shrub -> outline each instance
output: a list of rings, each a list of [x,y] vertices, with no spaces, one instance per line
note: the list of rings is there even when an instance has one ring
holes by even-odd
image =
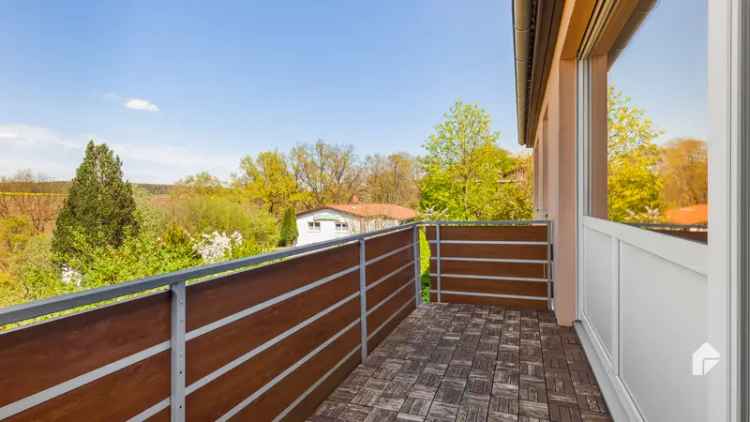
[[[238,231],[245,241],[256,245],[262,249],[266,249],[276,245],[278,237],[278,230],[275,218],[270,214],[248,203],[244,203],[222,196],[191,195],[180,197],[172,202],[171,217],[173,222],[187,231],[192,237],[197,239],[204,234],[216,232],[230,234]]]

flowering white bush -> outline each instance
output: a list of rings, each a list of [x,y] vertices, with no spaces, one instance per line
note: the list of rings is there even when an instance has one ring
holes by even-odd
[[[230,235],[222,232],[215,231],[209,234],[203,234],[200,240],[194,244],[193,248],[201,257],[205,263],[213,263],[218,262],[222,259],[234,248],[242,244],[243,240],[242,234],[236,231]]]
[[[64,264],[61,271],[61,281],[65,284],[73,284],[78,287],[81,287],[82,282],[83,278],[81,273],[71,268]]]

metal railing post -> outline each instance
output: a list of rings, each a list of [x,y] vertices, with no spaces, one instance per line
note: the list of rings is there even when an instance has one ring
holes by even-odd
[[[420,244],[420,239],[419,226],[415,224],[413,234],[413,250],[414,266],[415,288],[415,303],[418,307],[422,302],[421,285],[421,267]]]
[[[171,417],[171,421],[176,422],[181,422],[185,420],[185,348],[186,322],[186,283],[182,281],[171,285],[171,339],[170,343],[171,351],[171,392],[170,397]]]
[[[360,241],[359,279],[360,295],[360,310],[361,318],[360,316],[361,330],[361,358],[363,363],[366,359],[368,354],[368,347],[367,342],[368,338],[367,329],[367,312],[366,289],[366,242],[363,237]]]
[[[441,249],[440,224],[436,224],[436,262],[437,284],[437,302],[440,303],[442,302],[441,291]]]

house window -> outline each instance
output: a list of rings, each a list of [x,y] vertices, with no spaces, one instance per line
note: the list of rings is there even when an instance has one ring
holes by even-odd
[[[337,222],[335,227],[337,232],[348,232],[349,228],[348,223],[344,222]]]
[[[312,221],[308,222],[308,231],[313,232],[320,232],[321,230],[321,223],[318,221]]]
[[[705,242],[707,238],[708,193],[707,174],[708,161],[707,144],[708,121],[707,82],[707,0],[640,0],[628,16],[619,17],[626,28],[611,44],[595,50],[590,59],[592,76],[592,171],[596,173],[593,183],[591,215],[695,241]]]

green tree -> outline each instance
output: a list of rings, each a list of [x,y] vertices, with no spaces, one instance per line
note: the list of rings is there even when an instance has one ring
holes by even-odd
[[[311,206],[321,206],[332,203],[348,203],[362,191],[362,167],[351,145],[333,145],[320,140],[313,144],[307,144],[299,145],[292,149],[290,156],[293,169],[297,180],[301,188],[310,193],[310,199],[306,205]]]
[[[136,205],[130,183],[123,180],[122,163],[106,144],[95,145],[91,140],[86,148],[83,162],[78,168],[71,185],[69,193],[57,218],[52,245],[52,249],[61,264],[69,257],[75,257],[84,254],[88,246],[109,246],[116,247],[122,244],[128,234],[136,234],[139,228],[135,213]]]
[[[287,162],[286,158],[282,153],[275,151],[260,152],[254,160],[251,156],[244,157],[240,164],[241,174],[235,177],[235,185],[242,189],[252,199],[260,203],[262,207],[279,218],[286,207],[294,206],[307,200],[307,193],[301,190],[294,175]]]
[[[368,202],[383,203],[391,203],[409,207],[416,207],[419,199],[419,192],[417,184],[418,178],[418,166],[415,158],[404,152],[384,156],[379,154],[368,156],[365,162],[365,186],[363,194],[363,199]]]
[[[458,101],[450,110],[424,145],[427,154],[419,160],[424,175],[420,182],[421,201],[419,206],[423,212],[436,217],[466,220],[504,218],[526,218],[527,214],[508,215],[502,201],[506,201],[508,195],[519,194],[528,195],[528,192],[506,187],[504,181],[515,172],[517,166],[513,157],[506,151],[497,145],[500,134],[491,130],[491,122],[489,114],[478,106],[466,104]]]
[[[292,246],[296,241],[298,237],[298,232],[296,220],[296,214],[294,208],[286,208],[283,218],[280,231],[280,240],[279,242],[280,246]]]
[[[661,195],[663,180],[658,171],[660,156],[660,149],[653,141],[663,133],[656,129],[643,110],[631,104],[631,99],[610,86],[608,92],[608,197],[609,219],[622,222],[659,222],[664,207]]]

